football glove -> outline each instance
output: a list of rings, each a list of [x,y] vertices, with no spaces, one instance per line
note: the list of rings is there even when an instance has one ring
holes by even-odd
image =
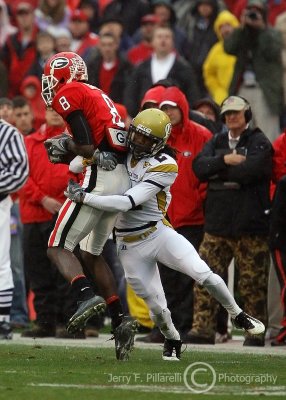
[[[62,134],[46,140],[44,143],[45,147],[47,151],[50,162],[55,163],[66,163],[67,155],[71,154],[70,153],[68,149],[68,142],[72,140],[71,136],[65,133]]]
[[[77,203],[82,203],[85,195],[85,192],[83,188],[77,183],[71,179],[70,179],[66,190],[64,192],[65,196],[71,200]]]
[[[83,166],[88,166],[94,164],[105,170],[110,171],[114,170],[116,167],[118,162],[116,154],[111,152],[105,152],[107,151],[100,152],[96,150],[91,159],[83,159]]]

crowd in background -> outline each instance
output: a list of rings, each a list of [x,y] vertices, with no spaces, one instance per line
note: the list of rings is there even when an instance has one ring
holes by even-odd
[[[215,252],[210,256],[204,228],[205,217],[206,181],[206,176],[192,170],[192,161],[204,148],[204,144],[229,128],[220,120],[220,105],[230,95],[238,95],[247,100],[251,113],[246,119],[253,129],[260,127],[275,149],[271,191],[268,196],[273,195],[275,186],[285,174],[286,154],[285,138],[286,118],[286,1],[262,0],[120,0],[38,0],[22,1],[0,0],[0,117],[15,126],[24,137],[30,165],[30,176],[25,186],[13,195],[14,202],[11,223],[11,262],[15,285],[11,316],[11,326],[25,328],[22,336],[65,336],[64,326],[74,309],[68,286],[46,256],[46,244],[57,214],[65,199],[63,192],[70,177],[68,169],[49,164],[43,145],[44,140],[65,130],[65,123],[52,109],[46,108],[41,96],[41,78],[45,61],[55,53],[73,51],[84,59],[88,67],[89,83],[102,89],[115,103],[127,126],[140,109],[165,103],[163,110],[169,115],[173,128],[170,144],[178,150],[179,177],[171,189],[173,198],[168,215],[173,227],[188,239],[213,268],[221,255]],[[249,298],[256,299],[250,313],[269,325],[268,337],[280,337],[279,343],[286,343],[286,322],[280,307],[280,291],[285,305],[285,245],[273,240],[268,247],[269,219],[262,228],[256,224],[248,234],[264,238],[250,244],[258,251],[248,263],[252,272],[245,277],[255,285],[250,288],[236,283],[243,278],[235,272],[234,291],[243,292],[244,302]],[[229,338],[227,320],[223,311],[219,311],[217,320],[211,311],[213,306],[188,277],[160,266],[160,271],[169,307],[184,339],[193,343],[212,343]],[[144,304],[127,288],[130,313],[140,321],[143,333],[153,327]],[[111,239],[106,254],[110,257],[122,299],[127,309],[125,284],[121,267],[118,263]],[[29,292],[33,293],[38,326],[30,328],[26,297]],[[223,218],[220,229],[213,229],[218,235],[232,240],[232,232],[226,229],[227,220]],[[242,184],[249,184],[249,174],[259,182],[261,178],[261,170],[250,170]],[[164,341],[155,327],[144,341]],[[227,255],[228,265],[233,257],[238,265],[243,249]],[[270,211],[267,195],[264,191],[261,196],[265,212]],[[220,272],[227,281],[232,279],[225,266]],[[265,337],[248,345],[264,345]],[[101,328],[101,321],[94,321],[93,327]],[[177,117],[168,105],[179,110]],[[272,249],[274,262],[270,263],[270,251]],[[256,208],[255,199],[251,199],[252,208]],[[238,220],[233,228],[240,230]],[[268,170],[266,187],[270,184]],[[78,182],[81,176],[72,176]],[[212,202],[221,201],[215,196]],[[261,281],[258,287],[257,274]]]

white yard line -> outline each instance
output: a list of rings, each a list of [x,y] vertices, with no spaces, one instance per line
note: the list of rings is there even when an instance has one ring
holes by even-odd
[[[110,389],[115,390],[124,390],[140,392],[165,393],[190,394],[191,392],[185,386],[153,385],[94,385],[72,384],[50,383],[32,383],[27,386],[40,387],[63,388],[70,388],[82,390],[105,390]],[[247,388],[239,386],[224,386],[220,385],[213,388],[210,392],[203,393],[209,395],[218,395],[225,396],[223,395],[243,396],[245,395],[252,396],[262,395],[267,396],[286,396],[286,386],[267,386],[251,387]]]

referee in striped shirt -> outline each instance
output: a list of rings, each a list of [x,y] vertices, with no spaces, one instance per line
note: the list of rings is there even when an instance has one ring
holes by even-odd
[[[13,284],[12,273],[10,265],[10,212],[12,201],[9,194],[15,192],[21,188],[27,180],[29,171],[26,151],[22,136],[16,128],[0,119],[0,339],[12,339],[12,332],[10,326],[10,311],[12,302],[13,290]]]

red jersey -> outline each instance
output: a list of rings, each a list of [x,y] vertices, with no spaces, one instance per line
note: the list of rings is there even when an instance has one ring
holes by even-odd
[[[82,82],[71,82],[61,88],[56,94],[52,103],[52,108],[57,112],[67,121],[67,118],[71,113],[78,110],[82,111],[90,127],[94,146],[100,150],[108,150],[127,151],[126,140],[127,133],[125,130],[125,126],[113,102],[103,91],[96,87]],[[73,131],[73,135],[76,141],[76,133]],[[72,134],[70,128],[67,122],[67,127]]]

